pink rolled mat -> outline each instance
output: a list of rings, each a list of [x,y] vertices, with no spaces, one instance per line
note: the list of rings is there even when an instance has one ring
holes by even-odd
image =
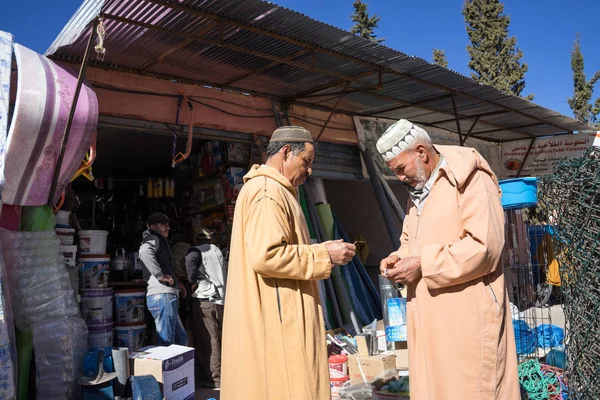
[[[60,152],[61,142],[78,78],[50,60],[16,43],[14,47],[18,68],[18,82],[14,116],[9,131],[5,170],[6,183],[2,195],[4,203],[25,206],[38,206],[47,204],[50,193],[52,180]],[[84,83],[80,93],[60,173],[54,204],[58,202],[64,189],[78,169],[90,145],[97,126],[98,114],[98,105],[96,95],[91,88]]]

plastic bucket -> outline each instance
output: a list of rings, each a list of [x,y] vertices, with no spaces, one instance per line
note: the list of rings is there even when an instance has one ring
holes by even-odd
[[[56,225],[67,226],[69,226],[69,220],[71,212],[63,210],[59,210],[56,215]]]
[[[330,378],[330,382],[331,394],[332,398],[339,398],[339,396],[340,390],[349,379],[348,375],[343,377],[335,378]]]
[[[348,358],[344,355],[331,355],[328,360],[330,373],[331,376],[334,376],[334,371],[339,373],[343,376],[347,375],[348,371],[347,362],[348,364]]]
[[[69,266],[73,267],[76,265],[77,253],[77,246],[67,246],[63,245],[62,247],[61,245],[61,252],[63,256],[66,265]]]
[[[102,255],[106,253],[108,231],[96,230],[80,230],[79,233],[79,247],[80,253]]]
[[[74,244],[75,229],[71,228],[55,228],[55,231],[60,241],[61,245],[66,246],[70,246]]]
[[[141,348],[145,346],[145,336],[146,324],[139,324],[141,325],[125,326],[117,326],[115,329],[116,334],[115,343],[115,347],[127,347],[131,351]]]
[[[110,255],[82,255],[80,254],[77,260],[80,272],[80,289],[89,289],[104,288],[108,287],[109,275]]]
[[[499,184],[502,194],[501,200],[504,210],[525,208],[537,205],[537,178],[533,177],[528,177],[526,178],[517,178],[500,181]]]
[[[85,289],[80,291],[81,299],[81,309],[83,317],[88,325],[104,325],[113,322],[113,288],[107,288],[105,289]]]
[[[111,322],[110,324],[98,325],[88,325],[88,348],[90,349],[112,347],[113,345],[113,325]]]
[[[137,289],[120,289],[115,291],[114,298],[115,322],[118,324],[137,324],[144,323],[145,319],[144,309],[145,307],[145,291]]]

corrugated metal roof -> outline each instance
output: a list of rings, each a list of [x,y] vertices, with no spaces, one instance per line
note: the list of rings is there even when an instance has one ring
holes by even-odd
[[[344,94],[338,110],[354,114],[391,118],[408,118],[416,122],[458,132],[454,118],[454,103],[460,122],[461,132],[484,140],[501,141],[589,130],[588,126],[568,117],[478,83],[463,75],[355,36],[347,32],[272,3],[259,0],[186,0],[174,2],[163,0],[86,0],[71,19],[45,54],[52,59],[77,62],[82,59],[89,32],[89,22],[100,13],[104,18],[106,30],[104,45],[107,50],[104,60],[93,60],[91,64],[111,69],[134,72],[159,78],[226,88],[259,95],[332,107],[337,95]]]

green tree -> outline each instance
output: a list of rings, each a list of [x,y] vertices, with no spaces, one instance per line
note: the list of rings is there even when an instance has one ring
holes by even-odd
[[[596,99],[593,106],[591,102],[595,85],[600,78],[600,71],[597,71],[589,81],[586,79],[586,75],[584,71],[584,58],[580,46],[580,38],[578,33],[573,49],[571,59],[571,65],[573,73],[573,84],[574,86],[573,97],[568,100],[569,105],[577,119],[584,123],[592,125],[600,126],[600,97]]]
[[[361,0],[355,0],[353,5],[355,12],[350,16],[355,25],[351,28],[351,33],[357,36],[368,39],[374,42],[379,43],[383,42],[385,39],[380,38],[374,33],[374,29],[378,27],[378,23],[381,18],[374,15],[369,17],[368,8],[368,4],[363,3]]]
[[[510,22],[510,17],[503,14],[505,5],[499,0],[465,0],[462,13],[465,19],[467,33],[471,42],[467,47],[470,56],[469,67],[473,72],[471,77],[480,83],[492,86],[506,93],[521,97],[525,86],[525,74],[528,70],[528,65],[520,60],[524,56],[521,50],[516,47],[516,37],[509,35],[508,29]],[[534,96],[530,95],[524,98],[531,101]]]
[[[447,68],[448,66],[448,62],[446,58],[444,50],[440,49],[433,49],[433,63],[440,66]]]

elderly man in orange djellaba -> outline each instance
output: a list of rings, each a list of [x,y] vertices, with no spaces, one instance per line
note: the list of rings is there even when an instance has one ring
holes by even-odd
[[[336,241],[311,244],[306,220],[297,198],[297,188],[311,175],[315,148],[310,132],[301,127],[290,126],[278,128],[272,135],[267,151],[266,165],[255,165],[245,177],[245,183],[236,202],[233,226],[224,319],[222,354],[221,400],[327,400],[331,399],[325,332],[317,281],[328,278],[334,265],[345,265],[354,257],[356,248],[353,244]]]
[[[426,131],[406,120],[400,120],[387,129],[377,143],[377,148],[390,168],[402,182],[409,185],[410,207],[402,229],[400,249],[381,261],[380,270],[385,277],[407,287],[407,327],[411,400],[520,400],[516,349],[512,322],[500,259],[504,243],[504,215],[500,199],[501,194],[496,177],[487,162],[476,150],[466,147],[433,145]]]

